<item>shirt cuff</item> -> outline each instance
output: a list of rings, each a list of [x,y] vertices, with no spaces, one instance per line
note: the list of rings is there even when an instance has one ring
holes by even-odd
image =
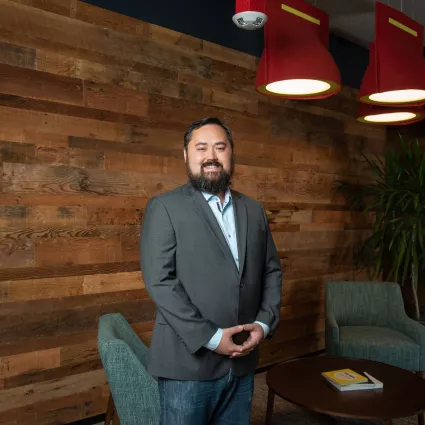
[[[221,342],[223,331],[221,328],[219,328],[212,338],[204,345],[204,347],[210,349],[211,351],[215,351],[217,348],[220,342]]]
[[[255,321],[254,323],[256,323],[260,325],[262,327],[264,331],[264,338],[266,338],[270,331],[270,330],[269,326],[259,321]]]

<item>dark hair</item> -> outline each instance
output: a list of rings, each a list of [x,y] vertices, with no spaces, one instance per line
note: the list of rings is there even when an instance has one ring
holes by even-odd
[[[186,151],[188,146],[188,145],[191,140],[193,131],[194,131],[206,125],[210,124],[214,124],[219,126],[225,130],[227,137],[233,151],[233,141],[232,134],[229,128],[217,118],[213,117],[207,117],[191,123],[186,131],[184,135],[184,147]]]

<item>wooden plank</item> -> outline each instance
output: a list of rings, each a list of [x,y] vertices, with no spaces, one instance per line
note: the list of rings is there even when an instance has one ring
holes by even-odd
[[[53,399],[58,399],[75,393],[88,391],[93,387],[106,385],[107,380],[104,370],[97,370],[79,375],[75,375],[64,378],[58,382],[54,381],[48,381],[41,383],[32,384],[16,388],[10,390],[2,391],[2,396],[0,406],[0,412],[6,412],[13,409]]]
[[[32,300],[49,299],[63,297],[82,295],[84,291],[83,288],[84,276],[67,276],[65,277],[55,277],[35,279],[14,280],[16,281],[8,280],[0,281],[0,303],[21,301],[28,300]]]
[[[125,236],[121,238],[121,245],[122,253],[123,257],[129,260],[130,261],[136,261],[140,260],[140,237],[138,236]]]
[[[48,113],[53,113],[61,115],[66,115],[72,117],[84,118],[101,121],[108,121],[113,123],[117,123],[131,125],[138,125],[146,121],[146,118],[136,115],[123,114],[118,112],[93,108],[89,108],[82,106],[78,106],[66,104],[59,104],[51,101],[27,98],[11,95],[0,96],[0,105],[5,107]]]
[[[261,201],[270,201],[285,202],[290,204],[295,203],[310,203],[315,202],[323,204],[327,204],[331,203],[337,204],[341,204],[345,203],[342,196],[339,197],[335,195],[334,180],[334,176],[322,173],[317,173],[310,171],[292,171],[281,170],[274,175],[279,176],[277,180],[272,180],[256,181],[260,185],[262,189],[257,198]],[[239,190],[243,191],[243,183],[241,182]]]
[[[84,85],[85,104],[89,107],[104,110],[111,111],[134,116],[147,116],[148,108],[148,97],[146,94],[109,85],[89,82],[86,81]]]
[[[341,120],[297,111],[289,108],[280,107],[275,109],[275,113],[272,114],[271,119],[270,133],[272,137],[289,139],[294,137],[315,141],[324,138],[330,138],[335,134],[344,134],[344,122]]]
[[[134,18],[130,17],[108,10],[80,1],[77,1],[76,14],[75,18],[82,21],[100,26],[104,28],[109,28],[119,32],[121,32],[132,35],[148,38],[149,34],[150,25],[147,23]]]
[[[182,150],[181,148],[178,153],[177,150],[167,148],[167,146],[155,146],[153,141],[151,141],[152,145],[148,145],[134,140],[130,143],[118,143],[107,140],[98,140],[89,138],[69,137],[69,146],[75,148],[106,151],[113,151],[121,153],[125,153],[145,155],[156,156],[175,156],[181,158],[182,156]]]
[[[83,340],[95,339],[97,335],[97,329],[91,329],[93,330],[71,332],[63,335],[45,337],[41,338],[28,338],[24,340],[10,342],[6,344],[0,344],[0,356],[7,356],[30,352],[33,351],[43,350],[69,345],[77,344]]]
[[[33,267],[35,264],[35,258],[34,245],[32,241],[20,240],[8,240],[0,239],[0,269],[12,268],[10,269],[18,268]]]
[[[80,297],[69,297],[61,304],[70,304],[84,298],[86,303],[92,302],[97,304],[51,311],[47,310],[38,312],[30,311],[25,311],[21,314],[11,314],[12,307],[7,304],[0,305],[1,309],[0,321],[2,325],[0,331],[0,345],[5,345],[27,341],[31,338],[35,339],[48,338],[56,338],[73,333],[93,330],[97,329],[99,317],[103,314],[121,312],[130,323],[151,320],[155,317],[155,306],[151,300],[145,298],[137,299],[141,291],[121,291],[120,298],[116,298],[115,302],[111,302],[111,298],[117,294],[108,293],[101,296],[97,294]],[[29,301],[27,305],[35,305],[43,303],[51,303],[51,300],[42,300],[40,301]],[[106,301],[109,297],[109,304],[99,303],[102,299]],[[129,295],[126,299],[122,294]]]
[[[92,406],[98,405],[99,400],[102,400],[109,395],[109,387],[105,384],[99,386],[95,386],[89,390],[75,393],[62,397],[45,400],[32,404],[30,408],[23,409],[19,407],[2,412],[0,419],[0,424],[4,425],[4,421],[13,420],[19,421],[19,425],[26,423],[50,424],[56,420],[61,423],[67,423],[90,416],[90,412],[92,412]],[[53,418],[56,413],[60,419]],[[106,410],[107,401],[105,401],[104,408]]]
[[[178,92],[177,76],[179,72],[153,65],[135,62],[131,60],[117,59],[113,57],[98,53],[82,51],[69,46],[60,49],[44,41],[37,40],[37,42],[19,35],[14,35],[18,42],[36,51],[36,61],[38,70],[99,83],[106,83],[159,94],[163,91],[169,95]],[[196,78],[188,73],[187,77]]]
[[[0,205],[36,206],[41,205],[58,206],[56,205],[67,206],[79,206],[84,205],[96,207],[104,207],[109,206],[112,208],[144,208],[148,202],[148,198],[144,197],[124,196],[118,196],[120,197],[106,195],[101,197],[91,194],[86,193],[76,194],[59,195],[53,194],[49,195],[37,194],[19,194],[17,195],[4,193],[0,198]]]
[[[158,66],[177,71],[181,70],[199,76],[208,76],[210,71],[210,59],[195,54],[182,51],[173,51],[165,46],[153,42],[149,40],[103,28],[77,20],[70,19],[57,15],[52,15],[38,9],[32,9],[30,15],[26,7],[11,3],[3,3],[4,15],[11,19],[0,19],[0,27],[7,31],[15,32],[35,38],[40,38],[44,40],[53,40],[57,43],[83,50],[97,52],[118,58]],[[62,31],[57,32],[58,25]]]
[[[79,344],[82,341],[96,340],[98,331],[97,329],[83,331],[71,332],[61,335],[56,335],[48,337],[38,338],[29,338],[25,340],[13,342],[4,345],[0,344],[0,356],[8,356],[35,351],[46,350],[51,348],[62,347]],[[137,323],[131,323],[131,325],[137,334],[146,341],[145,337],[153,327],[153,320],[147,320]],[[115,311],[114,312],[122,313],[121,311]]]
[[[29,6],[33,8],[37,8],[53,13],[65,16],[70,16],[70,10],[71,4],[73,0],[10,0],[18,4]]]
[[[12,142],[0,141],[0,162],[25,163],[31,163],[35,162],[35,146],[30,144],[19,143]]]
[[[22,133],[22,142],[36,145],[38,147],[61,148],[64,148],[68,146],[68,136],[52,133],[46,132],[33,128],[28,130],[24,129]]]
[[[22,225],[25,221],[27,210],[24,206],[17,206],[11,205],[13,206],[0,206],[0,227]]]
[[[0,63],[15,66],[22,68],[26,68],[33,69],[36,67],[36,53],[35,49],[28,48],[20,46],[2,42],[0,42]]]
[[[105,169],[108,170],[115,171],[140,172],[148,174],[173,176],[177,185],[181,185],[187,183],[187,176],[186,167],[183,158],[178,158],[159,156],[135,155],[131,153],[125,153],[113,151],[107,151],[105,154]]]
[[[117,292],[144,289],[144,284],[140,272],[133,272],[111,273],[89,275],[58,277],[34,279],[0,281],[0,303],[22,301],[50,299],[65,297],[73,297],[91,294],[103,294],[109,292]],[[12,308],[18,308],[21,304],[15,304]]]
[[[79,404],[74,405],[62,408],[56,407],[45,413],[37,414],[37,423],[41,425],[49,425],[56,421],[60,423],[71,423],[101,415],[105,413],[108,405],[109,395],[102,395],[98,397],[90,396],[86,396],[86,401]],[[107,391],[105,386],[103,392]]]
[[[4,303],[0,305],[0,316],[4,321],[7,316],[16,314],[17,310],[24,314],[32,315],[35,311],[40,314],[49,313],[60,313],[66,310],[98,306],[104,307],[111,304],[118,303],[123,304],[127,302],[130,304],[135,301],[147,302],[146,307],[151,308],[148,292],[144,288],[141,281],[138,286],[132,285],[137,289],[127,290],[118,290],[118,287],[111,291],[89,293],[85,294],[53,299],[37,299]]]
[[[59,367],[61,360],[61,355],[59,347],[47,350],[32,352],[11,356],[3,357],[0,358],[0,378],[4,378],[21,375],[29,372],[49,369]]]
[[[257,69],[257,58],[247,54],[213,43],[203,40],[202,50],[203,54],[209,57],[214,59],[232,64],[241,67],[246,68],[253,71]]]
[[[102,369],[102,364],[99,358],[97,359],[66,366],[51,367],[45,370],[39,370],[21,374],[16,376],[12,376],[0,379],[0,388],[7,390],[32,384],[40,383],[53,380],[57,381],[73,375],[86,373],[92,371]]]
[[[8,193],[32,193],[69,194],[85,192],[102,196],[106,195],[131,196],[145,197],[149,198],[155,195],[174,188],[181,184],[181,180],[173,176],[144,175],[140,173],[122,172],[106,172],[102,170],[74,168],[68,167],[50,167],[38,165],[3,163],[3,192]]]
[[[289,306],[285,306],[281,308],[281,320],[289,320],[316,314],[324,312],[324,302],[322,298],[322,300],[314,301],[309,303],[303,304],[298,304]]]
[[[235,88],[235,86],[240,90],[246,90],[255,94],[255,89],[256,69],[251,69],[219,60],[213,60],[211,67],[211,80],[224,85],[228,84]],[[264,99],[264,96],[257,95],[260,99]]]
[[[103,207],[93,206],[87,206],[87,225],[141,225],[143,218],[143,209],[135,207],[131,208],[108,208],[107,206]]]
[[[92,169],[104,169],[104,153],[101,151],[89,151],[82,149],[75,149],[73,148],[69,149],[62,147],[51,147],[37,146],[35,155],[37,163],[40,163],[45,165],[64,166]]]
[[[204,92],[203,100],[205,104],[216,106],[223,108],[234,110],[244,113],[245,112],[256,115],[258,112],[258,102],[254,100],[245,99],[239,95],[226,93],[209,89],[205,89]]]
[[[49,73],[37,71],[16,66],[6,65],[0,65],[0,93],[34,98],[75,105],[83,105],[83,81],[78,79],[54,75]]]
[[[127,272],[140,270],[140,261],[125,261],[123,262],[106,263],[84,264],[76,264],[56,265],[49,267],[28,267],[21,269],[10,268],[10,266],[6,267],[0,269],[0,281],[31,279],[32,278],[37,279],[48,278],[52,276],[60,277],[73,276],[80,276],[90,274],[97,274]]]
[[[35,266],[42,267],[69,264],[91,264],[113,262],[118,262],[126,260],[122,255],[120,238],[80,238],[76,237],[71,239],[37,240],[35,247]]]
[[[157,95],[150,95],[150,126],[170,130],[185,131],[188,126],[191,122],[199,119],[204,116],[216,116],[224,121],[235,132],[260,136],[268,137],[269,132],[268,121],[251,114],[234,111],[229,111],[212,106],[195,104],[185,100],[169,98]],[[257,139],[260,143],[264,139]]]
[[[148,35],[151,40],[157,43],[165,45],[173,49],[178,49],[184,51],[202,53],[203,47],[203,41],[199,39],[189,35],[180,33],[172,30],[168,28],[161,27],[153,24],[148,25]]]
[[[303,355],[307,353],[313,353],[323,349],[325,346],[325,338],[324,333],[320,333],[293,340],[289,343],[286,341],[278,345],[273,345],[271,341],[265,341],[260,347],[260,360],[259,367],[263,367],[271,365]]]
[[[325,322],[323,313],[319,314],[316,314],[301,318],[288,321],[284,321],[279,324],[279,328],[275,334],[275,345],[279,345],[281,343],[308,336],[325,332]]]
[[[313,218],[314,210],[300,210],[296,208],[268,209],[266,208],[265,210],[269,224],[302,224],[311,223]]]
[[[124,141],[128,139],[129,129],[127,125],[70,116],[66,116],[52,113],[44,113],[0,106],[0,140],[15,141],[21,142],[23,130],[29,132],[33,130],[56,134],[57,135],[96,138],[114,141]]]

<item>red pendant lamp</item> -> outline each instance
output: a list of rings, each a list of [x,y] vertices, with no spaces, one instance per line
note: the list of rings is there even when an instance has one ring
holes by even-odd
[[[236,7],[235,14],[232,19],[235,25],[242,29],[247,30],[255,30],[259,29],[264,26],[268,18],[266,14],[266,0],[236,0]]]
[[[326,13],[314,6],[301,0],[268,0],[266,4],[266,12],[268,19],[264,32],[264,49],[259,64],[256,77],[256,90],[263,94],[291,99],[315,99],[328,97],[340,91],[341,87],[340,72],[328,49],[329,43],[329,18]]]
[[[401,12],[382,3],[377,1],[376,6],[375,24],[376,28],[375,35],[375,43],[371,43],[370,54],[370,62],[363,79],[359,94],[359,98],[361,102],[379,105],[425,105],[425,60],[423,56],[424,27]]]
[[[424,108],[417,106],[405,105],[389,107],[388,106],[374,105],[363,103],[359,103],[357,121],[370,124],[385,125],[406,125],[415,123],[424,119],[425,117],[425,112]]]

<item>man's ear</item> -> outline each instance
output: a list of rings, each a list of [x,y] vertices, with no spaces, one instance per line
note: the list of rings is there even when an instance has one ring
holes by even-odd
[[[186,163],[187,161],[187,151],[188,150],[184,149],[184,159]]]

